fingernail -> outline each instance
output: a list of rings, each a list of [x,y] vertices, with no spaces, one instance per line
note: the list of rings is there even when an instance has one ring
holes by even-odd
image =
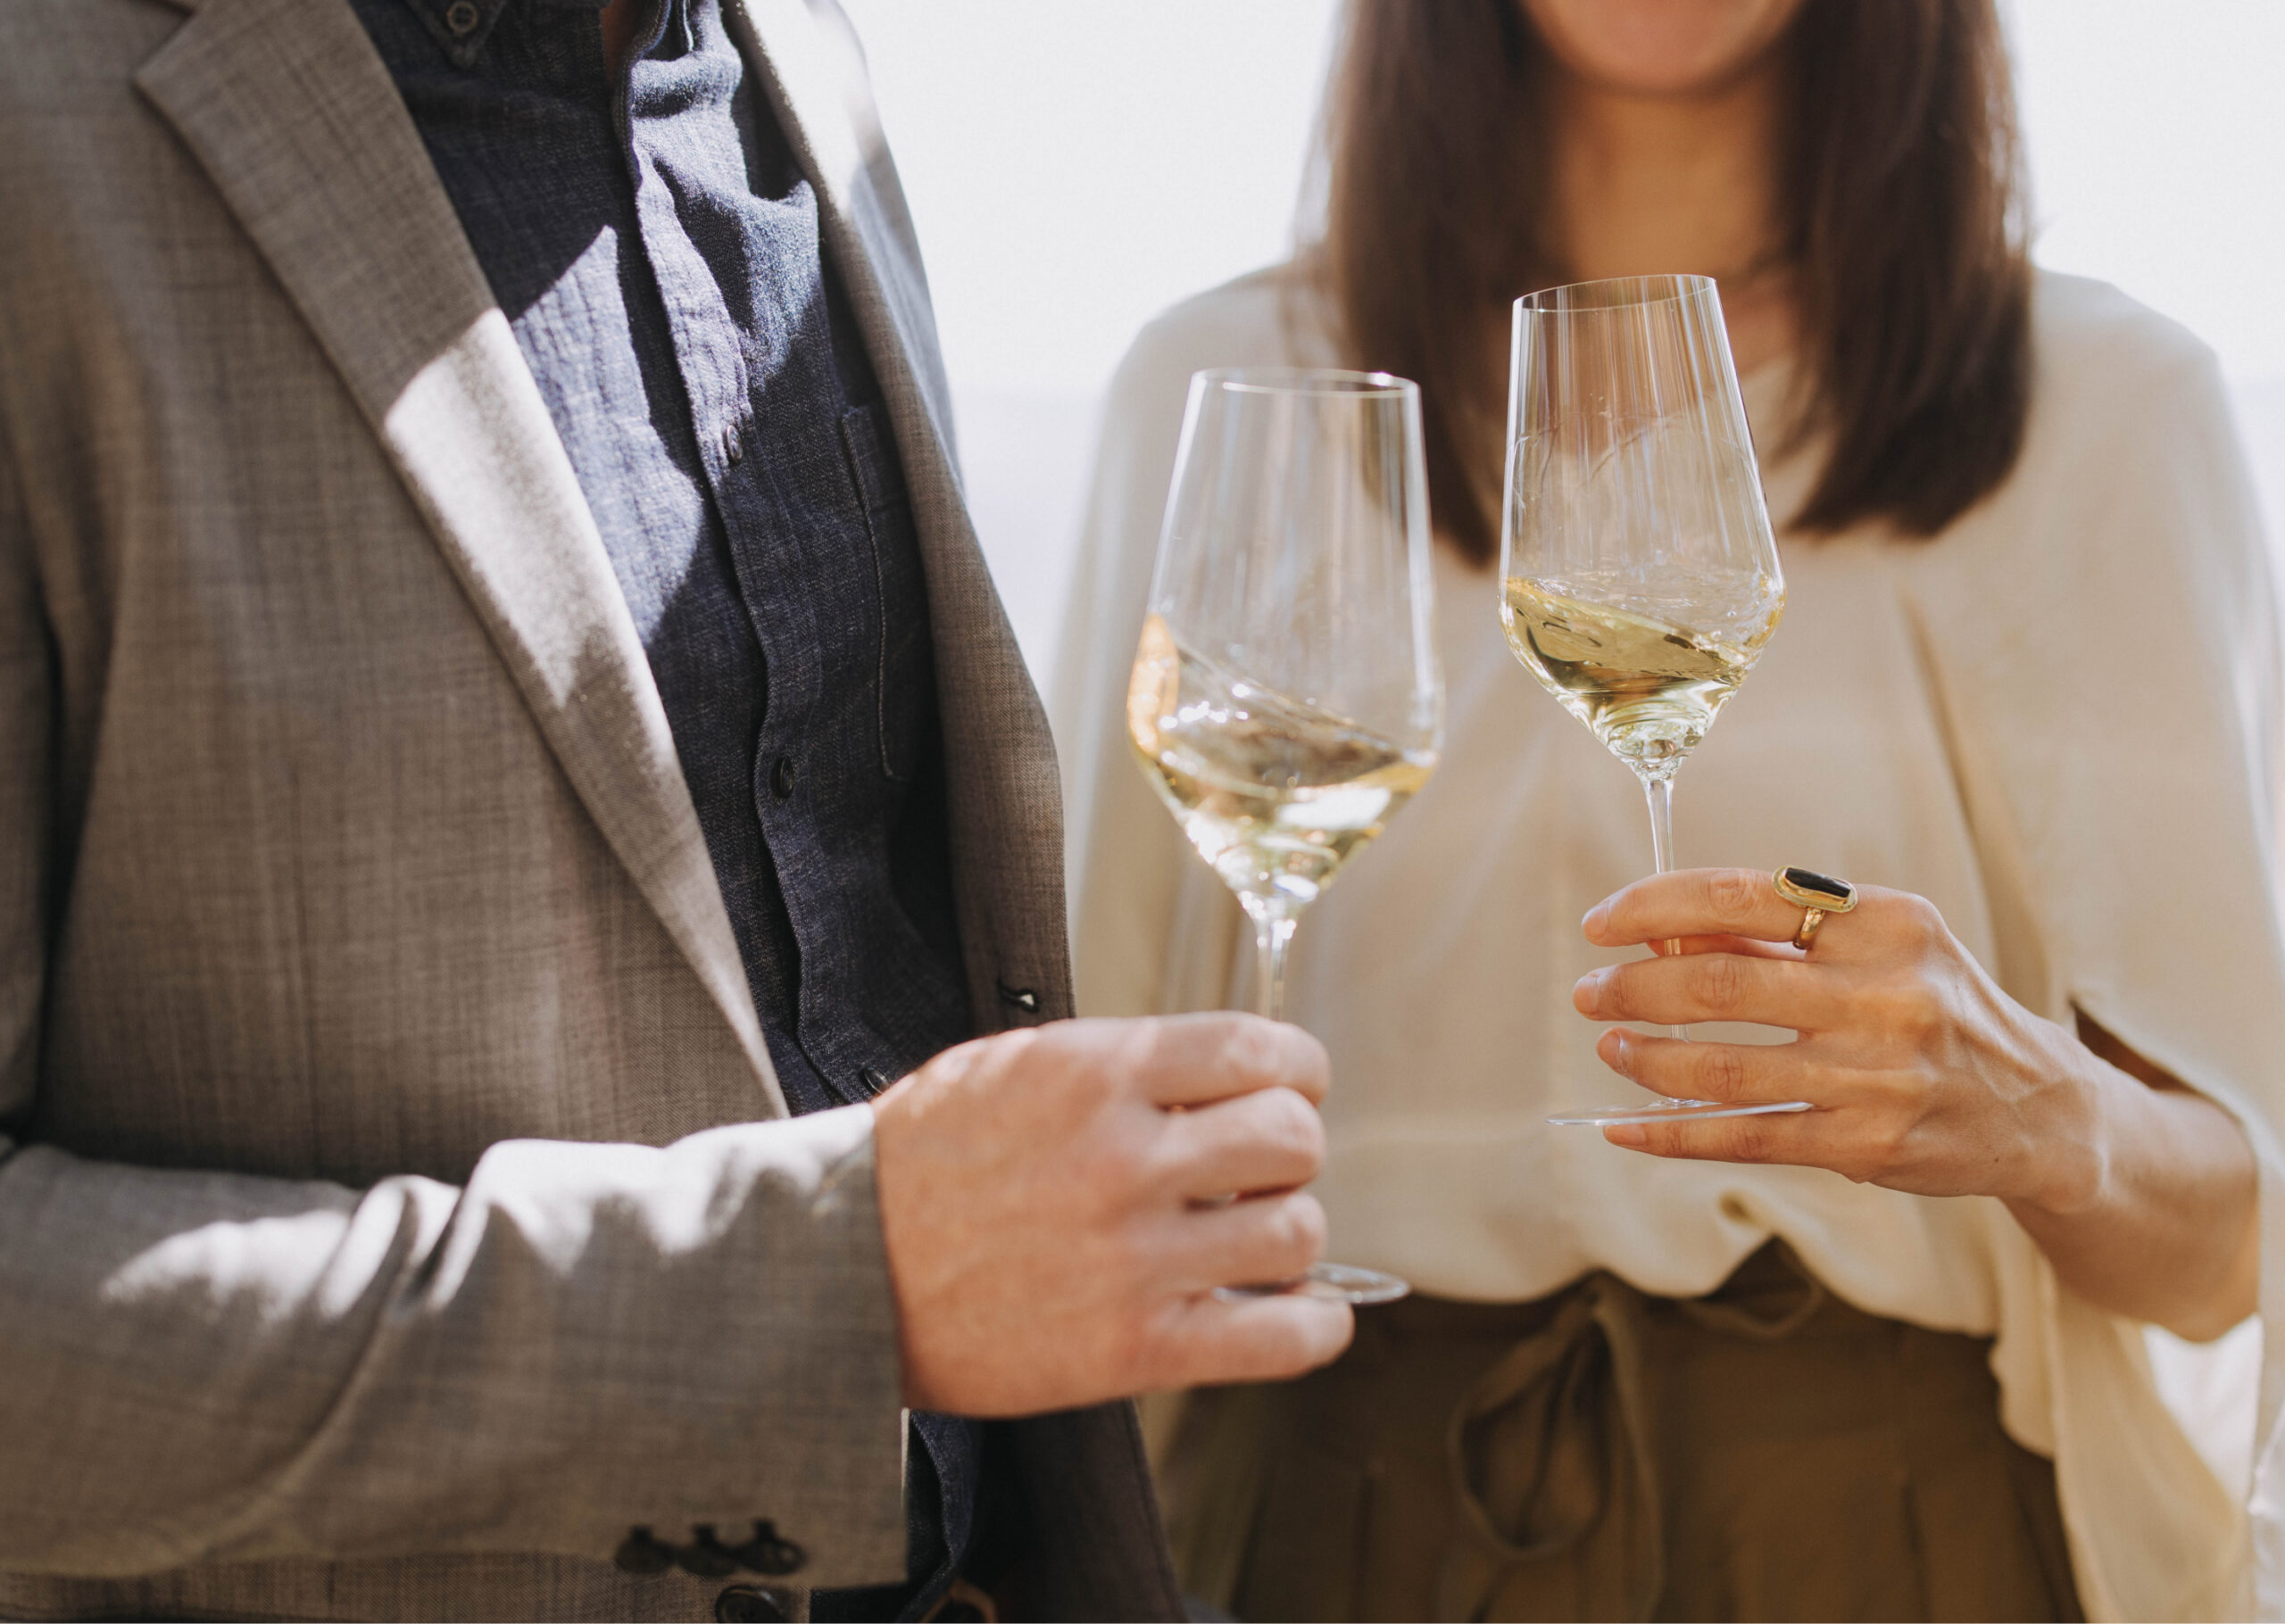
[[[1647,1131],[1639,1125],[1620,1123],[1607,1125],[1604,1131],[1608,1142],[1625,1148],[1641,1148],[1648,1143]]]
[[[1610,910],[1609,903],[1606,901],[1596,904],[1583,918],[1582,924],[1584,933],[1591,938],[1595,937],[1608,920]]]
[[[1627,1034],[1620,1029],[1613,1029],[1605,1034],[1604,1041],[1610,1047],[1605,1061],[1614,1070],[1625,1073],[1631,1056],[1631,1044]]]
[[[1591,1011],[1600,1001],[1601,993],[1610,973],[1607,967],[1588,974],[1576,982],[1574,992],[1575,1004]]]

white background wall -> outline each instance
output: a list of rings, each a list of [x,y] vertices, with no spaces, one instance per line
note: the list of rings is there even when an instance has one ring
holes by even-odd
[[[1334,0],[843,0],[867,46],[877,95],[927,257],[976,518],[1026,652],[1043,682],[1053,654],[1100,392],[1136,327],[1167,304],[1284,253],[1331,41]],[[2245,433],[2269,502],[2273,539],[2285,533],[2285,0],[2015,0],[2010,9],[2045,264],[2105,278],[2191,327],[2219,350],[2238,389]]]

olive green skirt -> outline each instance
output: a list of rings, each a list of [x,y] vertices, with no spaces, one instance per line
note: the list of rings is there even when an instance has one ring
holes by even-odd
[[[1773,1241],[1705,1299],[1649,1297],[1603,1272],[1533,1304],[1478,1305],[1423,1297],[1360,1313],[1355,1346],[1332,1367],[1291,1384],[1200,1390],[1186,1404],[1165,1462],[1161,1487],[1184,1586],[1200,1600],[1243,1620],[1840,1619],[2078,1620],[2079,1610],[2049,1464],[2003,1434],[1987,1339],[1930,1330],[1848,1307]]]

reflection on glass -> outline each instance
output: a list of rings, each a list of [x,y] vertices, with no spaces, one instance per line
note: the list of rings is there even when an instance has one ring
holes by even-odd
[[[1672,778],[1751,669],[1782,615],[1784,585],[1715,285],[1710,278],[1666,275],[1578,284],[1530,294],[1514,305],[1507,490],[1503,513],[1500,620],[1517,659],[1641,781],[1649,805],[1655,871],[1673,870]],[[1802,1101],[1741,1106],[1679,1098],[1551,1117],[1564,1123],[1806,1110]]]
[[[1256,930],[1258,1011],[1281,1018],[1284,954],[1300,914],[1425,783],[1441,744],[1442,690],[1434,646],[1425,467],[1417,386],[1385,375],[1300,369],[1203,371],[1193,377],[1144,626],[1127,694],[1128,736],[1139,765],[1201,856],[1235,895]],[[1304,1280],[1243,1290],[1302,1290],[1359,1303],[1402,1296],[1406,1283],[1375,1272],[1322,1263]]]

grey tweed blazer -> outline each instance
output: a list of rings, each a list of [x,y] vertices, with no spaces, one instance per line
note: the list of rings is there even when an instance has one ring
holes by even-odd
[[[808,1553],[800,1587],[893,1579],[904,1560],[896,1338],[862,1107],[788,1121],[648,666],[567,456],[386,72],[341,0],[5,0],[0,6],[0,1615],[710,1618],[719,1585],[621,1574],[608,1559],[629,1529],[770,1521]],[[733,23],[809,171],[893,416],[923,543],[949,760],[959,910],[976,1016],[985,1030],[1068,1013],[1056,775],[1045,725],[964,513],[926,286],[904,206],[839,15],[792,0],[731,0]],[[1045,1616],[1180,1616],[1127,1405],[1026,1422],[1010,1430],[1029,1520],[1029,1605]]]

